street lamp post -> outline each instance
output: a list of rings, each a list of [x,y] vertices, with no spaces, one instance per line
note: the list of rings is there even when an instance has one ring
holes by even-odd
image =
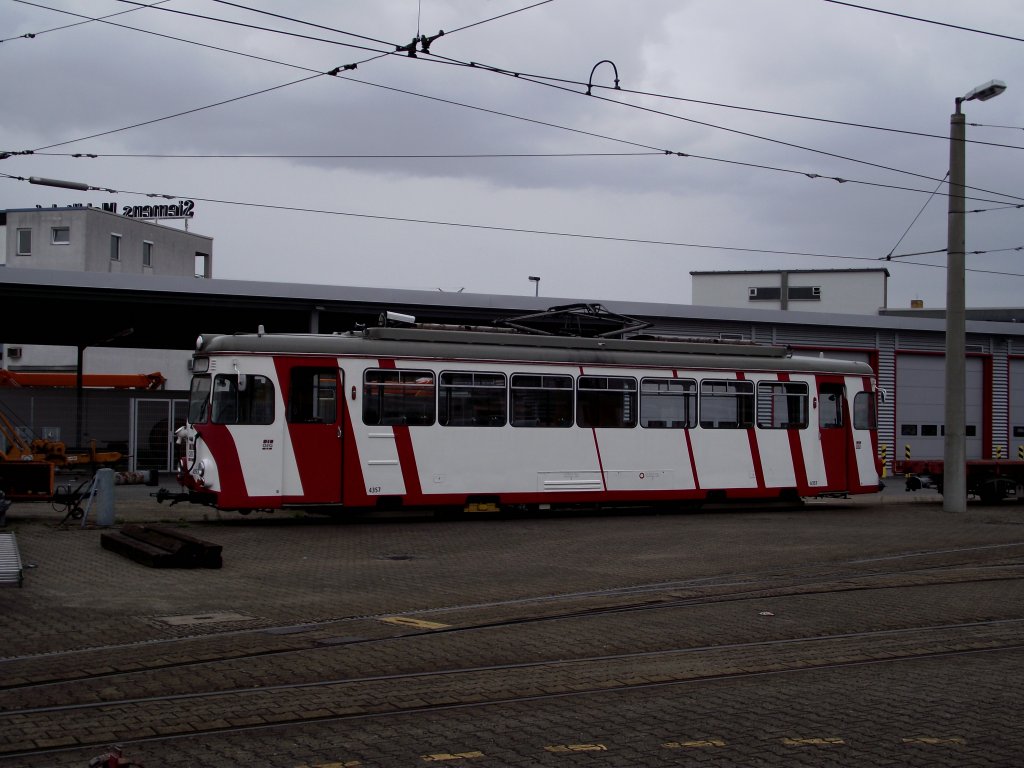
[[[946,345],[945,356],[945,421],[943,487],[943,510],[949,512],[964,512],[966,508],[966,444],[965,389],[966,385],[965,260],[965,118],[960,105],[966,101],[991,99],[1006,90],[1005,82],[993,80],[955,99],[955,113],[951,115],[947,257]]]
[[[529,276],[529,280],[534,283],[535,287],[535,297],[539,296],[539,283],[541,278],[538,276]]]

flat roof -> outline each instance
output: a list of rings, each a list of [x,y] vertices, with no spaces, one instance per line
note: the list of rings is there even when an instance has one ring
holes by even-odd
[[[54,344],[94,346],[98,341],[125,347],[191,349],[198,333],[254,331],[263,324],[268,332],[300,333],[348,331],[357,323],[373,324],[382,309],[407,312],[426,322],[487,323],[496,317],[543,311],[550,307],[587,301],[602,304],[612,312],[648,320],[729,322],[749,324],[887,329],[944,334],[943,318],[845,314],[623,301],[600,301],[577,298],[461,293],[363,287],[29,269],[0,267],[0,301],[5,319],[1,341],[10,344]],[[1024,323],[967,320],[968,333],[1024,336]],[[310,327],[314,316],[318,327]]]
[[[882,272],[887,276],[891,275],[887,268],[841,268],[837,269],[779,269],[757,270],[702,270],[690,271],[689,275],[732,275],[755,274],[819,274],[865,272]]]

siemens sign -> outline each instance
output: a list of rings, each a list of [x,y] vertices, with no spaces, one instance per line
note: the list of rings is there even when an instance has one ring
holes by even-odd
[[[188,219],[194,217],[194,200],[180,200],[174,204],[140,205],[133,206],[125,205],[121,207],[120,214],[125,217],[145,219]],[[102,210],[118,214],[117,203],[102,203]]]

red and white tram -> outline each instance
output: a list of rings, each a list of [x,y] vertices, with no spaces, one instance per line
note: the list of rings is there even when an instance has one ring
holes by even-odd
[[[877,458],[876,401],[872,370],[864,363],[792,355],[785,347],[650,337],[574,337],[524,332],[524,326],[480,330],[451,326],[387,326],[331,335],[239,334],[200,337],[194,358],[188,423],[178,434],[185,448],[179,476],[190,500],[240,512],[285,508],[362,509],[386,506],[488,508],[746,499],[759,500],[875,492],[880,486]]]

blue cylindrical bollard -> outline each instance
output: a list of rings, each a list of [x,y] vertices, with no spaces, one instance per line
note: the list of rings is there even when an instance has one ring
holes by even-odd
[[[97,508],[96,519],[96,524],[101,527],[109,527],[114,525],[115,516],[114,511],[114,471],[108,467],[97,470],[96,477],[97,488],[96,499]]]

